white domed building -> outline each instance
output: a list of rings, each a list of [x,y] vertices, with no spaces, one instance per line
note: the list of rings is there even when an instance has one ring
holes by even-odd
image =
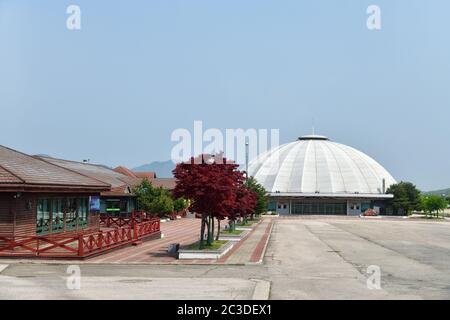
[[[385,193],[388,187],[396,182],[389,172],[373,159],[365,154],[351,147],[331,141],[326,136],[308,135],[300,137],[297,141],[279,146],[259,156],[249,164],[249,175],[254,177],[266,189],[270,196],[269,211],[276,211],[282,215],[316,215],[320,214],[329,215],[358,215],[370,208],[374,209],[381,214],[385,213],[386,201],[394,196]]]

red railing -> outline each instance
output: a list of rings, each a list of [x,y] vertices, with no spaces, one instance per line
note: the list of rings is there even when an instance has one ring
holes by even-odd
[[[52,235],[42,236],[20,237],[14,238],[0,237],[0,256],[26,256],[55,258],[64,257],[83,258],[110,250],[114,248],[142,240],[150,236],[155,235],[160,232],[160,223],[159,219],[148,219],[141,222],[133,222],[132,225],[124,225],[107,230],[67,235]]]

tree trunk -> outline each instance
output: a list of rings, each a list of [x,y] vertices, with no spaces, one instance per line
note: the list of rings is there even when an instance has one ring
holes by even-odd
[[[235,231],[235,220],[231,220],[230,223],[230,231],[233,232]]]
[[[202,216],[201,228],[200,237],[200,248],[201,250],[204,246],[204,241],[205,225],[206,221],[204,220],[207,218]]]
[[[220,236],[220,229],[221,221],[219,218],[218,223],[217,230],[216,241],[218,241]]]
[[[208,219],[208,223],[207,224],[208,228],[207,241],[207,245],[212,245],[212,240],[211,223],[211,214]]]
[[[215,225],[215,223],[214,216],[211,216],[211,236],[212,242],[214,241]]]

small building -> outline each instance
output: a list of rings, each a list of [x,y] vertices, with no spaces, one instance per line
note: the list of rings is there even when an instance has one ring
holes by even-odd
[[[157,178],[155,172],[134,172],[123,166],[120,166],[113,169],[103,165],[60,159],[49,157],[40,157],[43,159],[54,164],[67,169],[72,170],[81,174],[111,185],[111,190],[101,192],[100,197],[100,211],[101,215],[120,216],[124,217],[130,215],[137,207],[136,197],[133,193],[133,188],[140,184],[143,179],[148,179],[154,187],[162,187],[170,190],[175,187],[175,179],[167,178]]]
[[[56,165],[43,159],[30,156],[0,145],[0,248],[2,242],[1,237],[12,238],[50,234],[57,234],[75,232],[82,230],[97,230],[99,226],[99,218],[97,213],[90,210],[91,206],[102,193],[110,190],[111,186],[106,183]]]
[[[249,175],[254,177],[266,190],[270,197],[269,211],[275,211],[282,215],[359,215],[370,208],[382,214],[386,214],[387,201],[394,196],[386,193],[387,188],[396,182],[389,172],[373,159],[367,155],[351,147],[336,142],[330,141],[327,137],[315,135],[301,136],[297,141],[279,146],[261,155],[251,162],[249,166]]]
[[[112,216],[130,216],[136,207],[136,199],[132,191],[134,187],[138,185],[142,179],[133,175],[129,176],[124,174],[126,168],[122,167],[122,173],[112,169],[103,165],[59,159],[48,157],[40,157],[43,159],[53,164],[73,171],[110,185],[112,189],[100,193],[100,213],[104,215],[106,214]]]

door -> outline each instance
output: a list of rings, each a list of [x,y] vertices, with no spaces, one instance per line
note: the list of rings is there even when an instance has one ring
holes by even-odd
[[[357,202],[349,202],[348,207],[348,215],[353,216],[359,216],[361,213],[361,203]]]
[[[288,215],[290,214],[289,207],[289,203],[287,202],[278,202],[277,205],[277,213],[280,215]]]

